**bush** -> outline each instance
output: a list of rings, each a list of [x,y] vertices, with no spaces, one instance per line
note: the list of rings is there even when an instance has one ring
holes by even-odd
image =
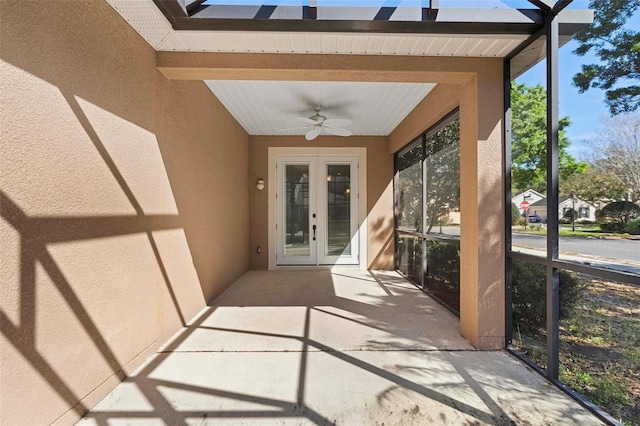
[[[427,256],[428,264],[427,269],[429,277],[436,279],[445,283],[454,288],[459,289],[460,283],[460,261],[459,248],[455,245],[434,241],[428,242]]]
[[[608,233],[623,233],[625,229],[625,223],[621,222],[604,222],[599,225],[602,231]]]
[[[521,214],[518,207],[515,203],[511,202],[511,220],[513,225],[514,225],[518,224],[521,219]]]
[[[609,204],[596,213],[601,229],[605,232],[610,232],[621,233],[625,231],[626,224],[631,220],[640,217],[640,206],[637,205],[629,201],[617,201]]]
[[[546,322],[546,266],[514,259],[512,266],[512,309],[514,326],[522,332],[534,332],[545,326]],[[568,316],[579,301],[585,288],[585,284],[568,271],[561,270],[559,279],[560,319]]]
[[[640,235],[640,219],[636,219],[629,222],[624,229],[624,232],[626,232],[633,235]]]

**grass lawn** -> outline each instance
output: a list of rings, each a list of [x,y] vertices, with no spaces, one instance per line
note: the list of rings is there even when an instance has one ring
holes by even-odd
[[[586,284],[584,295],[571,316],[560,320],[560,379],[626,425],[640,425],[640,287],[577,274]],[[545,336],[542,331],[536,335],[522,336],[514,329],[514,347],[526,355],[543,368],[546,364]]]
[[[573,231],[565,225],[561,225],[559,232],[560,237],[593,237],[597,238],[602,237],[630,238],[630,235],[625,233],[620,234],[616,233],[603,233],[597,225],[576,225],[575,231]],[[525,230],[524,226],[518,225],[512,227],[513,232],[536,235],[546,235],[546,226],[536,225],[538,224],[531,225],[530,223]]]

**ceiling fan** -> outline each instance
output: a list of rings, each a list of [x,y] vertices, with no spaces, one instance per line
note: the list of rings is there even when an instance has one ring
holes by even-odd
[[[309,141],[318,137],[321,133],[323,131],[330,135],[343,136],[351,136],[353,132],[343,127],[350,125],[351,121],[347,119],[330,119],[320,114],[322,107],[317,105],[313,110],[317,113],[309,118],[303,117],[296,117],[308,126],[304,128],[309,128],[305,135],[305,139]]]

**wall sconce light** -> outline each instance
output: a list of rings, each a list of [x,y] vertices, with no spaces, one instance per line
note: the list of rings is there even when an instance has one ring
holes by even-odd
[[[262,191],[265,187],[265,183],[263,179],[259,178],[257,182],[256,187],[259,191]]]

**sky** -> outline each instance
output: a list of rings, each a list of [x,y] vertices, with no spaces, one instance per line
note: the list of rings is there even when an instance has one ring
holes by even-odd
[[[579,160],[588,160],[591,150],[590,144],[596,142],[598,132],[602,127],[602,120],[610,115],[605,102],[605,91],[598,89],[591,89],[581,94],[572,83],[573,76],[580,71],[582,64],[598,64],[599,60],[592,51],[582,57],[576,55],[572,53],[579,44],[575,41],[571,41],[559,49],[559,93],[560,113],[561,117],[569,116],[571,124],[567,130],[567,134],[571,144],[568,151],[573,157]],[[529,85],[541,84],[545,87],[545,73],[546,61],[543,61],[518,78],[517,82]],[[640,28],[640,12],[636,12],[627,23],[628,28]]]

